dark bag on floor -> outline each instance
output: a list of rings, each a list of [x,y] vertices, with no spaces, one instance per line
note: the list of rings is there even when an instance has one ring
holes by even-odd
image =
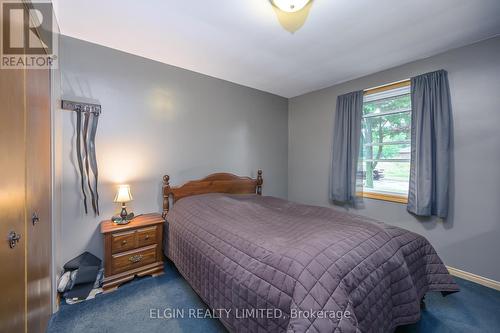
[[[82,300],[87,298],[93,288],[94,284],[94,282],[90,283],[75,285],[72,289],[68,291],[63,294],[63,297],[67,299],[75,299]]]
[[[101,264],[101,259],[88,252],[84,252],[84,253],[72,259],[66,263],[63,267],[65,271],[78,269],[82,266],[100,266]]]
[[[80,266],[76,275],[75,281],[74,284],[75,286],[81,284],[92,283],[92,285],[94,284],[97,277],[97,275],[99,271],[99,266]]]
[[[72,271],[77,270],[75,279],[74,279],[72,288],[64,293],[62,297],[69,299],[77,299],[81,300],[87,298],[94,286],[101,266],[101,259],[88,252],[84,252],[84,253],[70,260],[64,266],[65,271]]]

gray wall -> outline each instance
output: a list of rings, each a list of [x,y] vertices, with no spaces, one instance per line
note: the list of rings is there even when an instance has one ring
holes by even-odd
[[[294,98],[289,101],[289,147],[288,194],[290,200],[313,204],[328,206],[328,187],[332,140],[333,116],[337,95],[397,81],[438,69],[448,70],[454,118],[454,168],[452,172],[451,213],[447,221],[432,219],[418,219],[408,213],[405,205],[367,199],[363,202],[365,206],[359,213],[420,233],[429,239],[447,265],[500,281],[500,161],[500,37],[492,39],[398,67]]]
[[[62,240],[60,264],[87,249],[102,258],[103,241],[99,232],[99,222],[118,212],[118,206],[112,202],[118,183],[129,183],[134,197],[129,210],[136,213],[161,212],[161,180],[163,174],[171,174],[171,184],[175,185],[219,171],[226,171],[255,177],[258,167],[264,171],[264,194],[287,197],[288,102],[284,98],[100,46],[63,36],[60,47],[63,97],[79,100],[98,100],[103,108],[96,144],[100,175],[101,216],[84,215],[78,180],[74,147],[75,113],[63,111],[62,130],[63,177],[62,182]]]

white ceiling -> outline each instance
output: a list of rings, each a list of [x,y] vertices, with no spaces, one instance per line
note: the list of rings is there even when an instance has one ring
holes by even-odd
[[[61,32],[64,34],[169,64],[287,97],[295,96],[422,58],[500,34],[500,0],[314,0],[308,19],[300,30],[292,34],[282,28],[268,0],[53,0]]]

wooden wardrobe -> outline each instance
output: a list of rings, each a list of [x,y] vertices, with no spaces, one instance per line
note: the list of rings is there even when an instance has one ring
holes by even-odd
[[[51,272],[52,252],[51,229],[51,110],[50,69],[0,69],[0,236],[1,240],[0,247],[0,332],[45,332],[51,313],[51,297],[52,293]]]

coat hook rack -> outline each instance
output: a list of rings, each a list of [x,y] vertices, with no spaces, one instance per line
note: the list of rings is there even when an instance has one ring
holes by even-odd
[[[98,116],[101,114],[102,110],[101,105],[89,103],[77,102],[65,100],[62,100],[61,104],[61,108],[64,110],[79,112],[88,112]]]

